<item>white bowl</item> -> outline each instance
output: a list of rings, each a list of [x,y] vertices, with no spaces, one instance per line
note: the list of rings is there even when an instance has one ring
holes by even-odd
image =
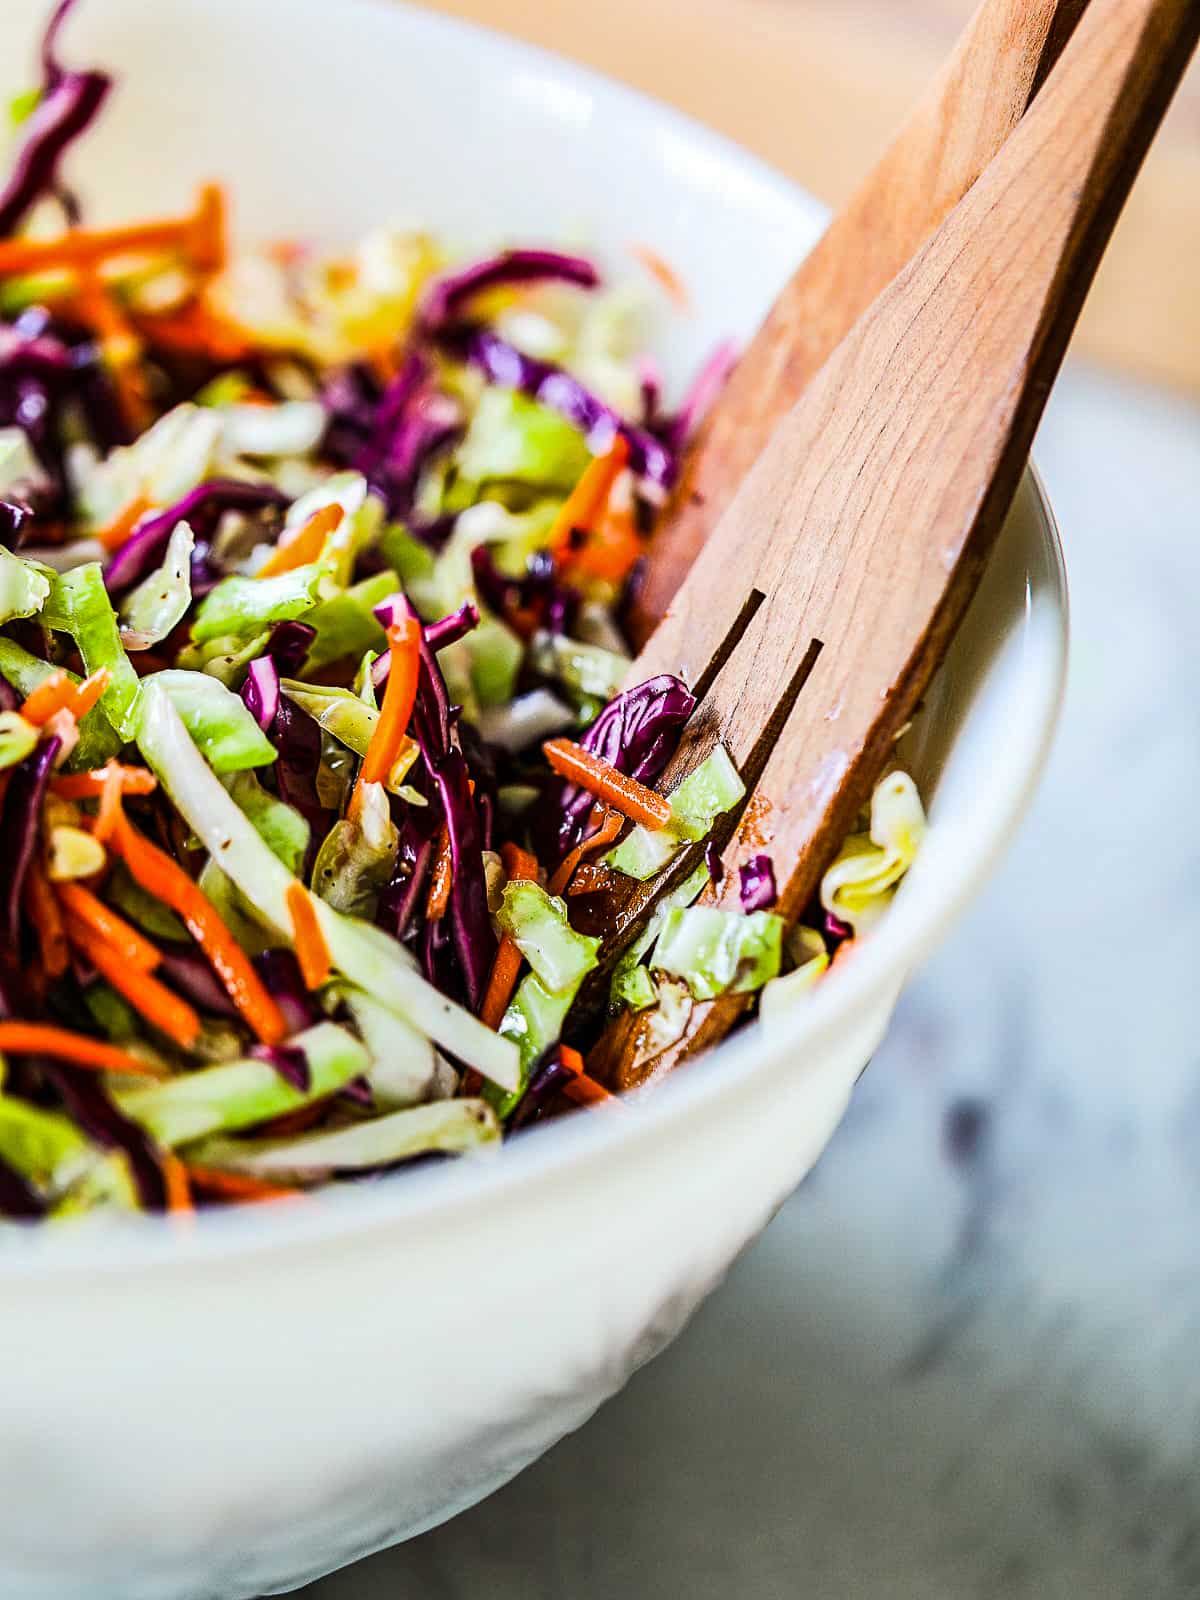
[[[986,580],[923,715],[917,770],[928,793],[937,779],[928,845],[878,936],[779,1034],[746,1033],[630,1109],[584,1115],[518,1142],[494,1163],[443,1166],[324,1196],[307,1206],[209,1218],[182,1233],[150,1220],[105,1230],[56,1228],[7,1250],[0,1265],[5,1311],[0,1321],[0,1592],[27,1600],[192,1600],[280,1591],[437,1523],[496,1488],[591,1413],[672,1337],[818,1157],[883,1030],[904,977],[946,934],[1003,850],[1031,796],[1051,735],[1063,685],[1066,599],[1056,535],[1036,481],[1027,477]],[[72,165],[97,213],[118,218],[182,210],[197,181],[213,173],[231,182],[243,233],[352,236],[375,221],[411,217],[472,243],[578,234],[610,251],[644,240],[685,270],[697,313],[668,334],[668,369],[677,380],[721,334],[746,335],[823,224],[819,205],[734,147],[658,105],[568,64],[452,21],[360,0],[84,0],[65,41],[71,60],[104,62],[124,74],[100,127]],[[0,17],[0,63],[26,63],[44,3],[8,0]]]

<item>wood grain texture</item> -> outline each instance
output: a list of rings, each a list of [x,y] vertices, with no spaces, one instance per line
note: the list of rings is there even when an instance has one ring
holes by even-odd
[[[780,420],[852,325],[969,189],[1016,125],[1077,22],[1087,0],[983,0],[955,51],[898,135],[785,287],[744,355],[687,458],[680,484],[654,534],[645,576],[626,621],[636,648],[642,645],[662,618],[698,552]]]
[[[490,25],[585,62],[657,96],[730,136],[837,207],[845,203],[934,74],[972,10],[976,0],[605,0],[553,0],[425,0],[437,9]],[[1197,63],[1180,91],[1112,242],[1079,326],[1074,349],[1132,372],[1200,392],[1200,298],[1195,291],[1194,264],[1200,257],[1200,74]]]
[[[720,741],[757,787],[741,826],[724,852],[724,886],[706,891],[709,901],[736,906],[738,864],[765,845],[773,856],[783,916],[797,917],[866,798],[965,610],[1018,483],[1032,437],[1093,275],[1140,163],[1200,35],[1198,0],[1093,0],[1054,74],[995,160],[924,247],[857,323],[784,420],[701,553],[668,616],[634,666],[633,678],[674,670],[694,683],[733,626],[752,587],[765,596],[699,709],[662,787],[668,790]],[[639,1061],[639,1023],[591,1063],[623,1088],[665,1070],[723,1035],[741,1012],[738,998],[695,1005],[685,1038],[651,1062]]]

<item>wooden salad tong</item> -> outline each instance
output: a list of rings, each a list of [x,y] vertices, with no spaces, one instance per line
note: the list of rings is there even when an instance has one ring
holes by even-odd
[[[941,72],[885,153],[782,290],[763,325],[735,369],[688,454],[672,503],[655,528],[643,582],[632,601],[626,626],[639,649],[662,618],[702,546],[783,416],[852,325],[960,200],[1009,135],[1040,88],[1084,10],[1087,0],[983,0]]]
[[[763,850],[773,857],[780,915],[793,922],[812,899],[822,871],[853,824],[966,609],[1016,489],[1038,421],[1099,260],[1144,155],[1200,36],[1200,0],[1092,0],[1033,105],[974,185],[842,340],[775,431],[692,565],[665,618],[629,670],[628,683],[669,671],[689,682],[700,702],[660,787],[668,793],[720,743],[731,754],[749,794],[744,811],[721,818],[724,874],[700,902],[737,909],[739,864]],[[599,1041],[588,1069],[623,1088],[657,1075],[724,1035],[743,1011],[748,997],[727,995],[694,1005],[678,1042],[648,1060],[642,1033],[648,1013],[627,1014]],[[628,944],[661,896],[695,869],[702,846],[691,846],[647,884],[619,878],[599,899],[609,958]]]

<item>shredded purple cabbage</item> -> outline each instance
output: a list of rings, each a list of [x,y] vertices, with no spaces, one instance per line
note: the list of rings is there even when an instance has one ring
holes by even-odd
[[[483,291],[499,287],[545,281],[560,281],[590,290],[600,285],[600,275],[590,260],[555,251],[525,248],[508,250],[470,265],[435,282],[426,293],[420,311],[421,321],[429,331],[439,331],[458,316],[470,300]]]
[[[531,613],[538,627],[554,634],[564,634],[570,631],[579,610],[579,593],[560,580],[553,556],[548,551],[537,551],[529,556],[526,573],[519,579],[509,578],[498,571],[490,547],[480,543],[471,552],[472,573],[479,596],[496,616],[514,625],[518,617],[527,618]]]
[[[234,1019],[239,1015],[224,986],[216,977],[208,960],[197,950],[189,946],[169,945],[162,948],[162,960],[158,973],[201,1009],[222,1017]]]
[[[317,799],[316,781],[321,759],[321,738],[318,723],[285,697],[280,697],[272,731],[272,740],[279,755],[272,769],[280,799],[293,806],[310,825],[309,856],[304,865],[304,877],[308,877],[319,840],[324,838],[332,822],[331,814]]]
[[[223,512],[231,510],[249,511],[288,505],[288,498],[270,484],[215,479],[197,486],[170,508],[143,521],[110,561],[104,573],[105,585],[111,595],[122,594],[160,565],[171,535],[179,522],[187,520],[198,538],[210,536]]]
[[[56,56],[57,34],[75,0],[60,0],[44,33],[41,53],[43,76],[41,99],[22,128],[20,145],[7,181],[0,193],[0,238],[14,233],[38,201],[48,195],[59,194],[72,226],[78,222],[78,210],[72,198],[60,189],[59,166],[66,149],[94,122],[113,84],[109,75],[99,71],[72,71],[61,66]]]
[[[311,1069],[305,1050],[299,1045],[286,1043],[275,1045],[258,1044],[249,1051],[252,1057],[271,1065],[282,1079],[299,1092],[307,1092],[311,1085]]]
[[[8,948],[15,951],[19,934],[21,898],[27,874],[37,848],[41,814],[49,777],[62,742],[56,735],[39,743],[13,770],[6,792],[0,822],[7,860],[7,879],[5,887],[3,933]]]
[[[269,732],[275,719],[280,703],[280,677],[274,659],[268,654],[251,661],[241,691],[241,698],[259,725],[265,732]]]
[[[603,454],[619,432],[627,440],[631,470],[661,494],[671,489],[678,465],[670,450],[649,432],[629,423],[564,369],[526,355],[485,327],[467,327],[447,331],[439,337],[448,352],[476,368],[492,383],[517,390],[562,415],[581,430],[594,454]]]
[[[14,550],[20,547],[22,541],[32,522],[32,514],[29,508],[8,499],[0,499],[0,544]]]
[[[696,700],[679,678],[663,673],[614,697],[580,738],[581,747],[640,782],[652,786],[673,756],[685,725],[694,708]],[[582,837],[595,797],[587,790],[568,784],[561,786],[557,844],[559,857],[564,856]]]
[[[43,1215],[47,1208],[22,1176],[2,1159],[0,1159],[0,1215],[13,1220],[33,1220]]]
[[[372,418],[368,435],[350,463],[384,499],[391,517],[403,517],[409,512],[421,470],[436,453],[450,445],[462,433],[463,419],[459,404],[436,388],[432,366],[420,353],[412,352],[395,378],[382,393]]]
[[[549,1053],[540,1065],[534,1070],[527,1087],[506,1125],[510,1131],[517,1131],[537,1121],[556,1094],[570,1079],[572,1074],[563,1064],[559,1053],[557,1049]]]
[[[290,1033],[297,1033],[316,1025],[321,1019],[321,1013],[306,986],[295,953],[288,949],[279,948],[265,951],[254,957],[254,966],[282,1012]]]
[[[667,447],[676,458],[682,454],[696,434],[728,380],[737,360],[738,348],[734,340],[725,340],[720,343],[701,367],[689,389],[676,416],[663,430],[662,436]]]
[[[725,874],[724,864],[715,840],[710,838],[705,848],[704,859],[713,886],[719,886],[723,881]]]
[[[116,1107],[97,1076],[68,1065],[46,1061],[41,1069],[58,1091],[72,1117],[89,1136],[106,1149],[123,1151],[129,1161],[139,1199],[148,1210],[163,1211],[167,1204],[166,1187],[154,1142],[149,1134]]]
[[[742,907],[747,914],[768,909],[776,903],[778,897],[772,861],[769,855],[759,853],[739,867],[739,891]]]
[[[299,620],[292,620],[277,624],[273,629],[265,653],[273,661],[280,677],[294,677],[299,673],[312,643],[316,636],[316,630],[312,625]]]

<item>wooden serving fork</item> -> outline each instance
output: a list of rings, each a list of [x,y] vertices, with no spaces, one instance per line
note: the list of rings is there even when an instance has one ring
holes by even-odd
[[[661,787],[668,794],[719,742],[733,756],[750,798],[741,816],[725,819],[722,884],[705,890],[705,902],[737,908],[739,865],[762,850],[771,855],[780,897],[775,909],[790,922],[801,914],[874,785],[966,608],[1015,492],[1038,421],[1098,263],[1140,164],[1200,36],[1200,0],[1092,0],[1036,101],[978,181],[850,331],[776,430],[698,557],[661,624],[630,669],[630,684],[669,671],[688,681],[700,701]],[[745,1009],[746,996],[695,1003],[682,1038],[647,1061],[644,1014],[626,1015],[593,1050],[588,1069],[623,1088],[645,1080],[722,1037]],[[609,957],[628,945],[659,897],[695,869],[701,846],[691,846],[648,884],[622,879],[598,901]]]

